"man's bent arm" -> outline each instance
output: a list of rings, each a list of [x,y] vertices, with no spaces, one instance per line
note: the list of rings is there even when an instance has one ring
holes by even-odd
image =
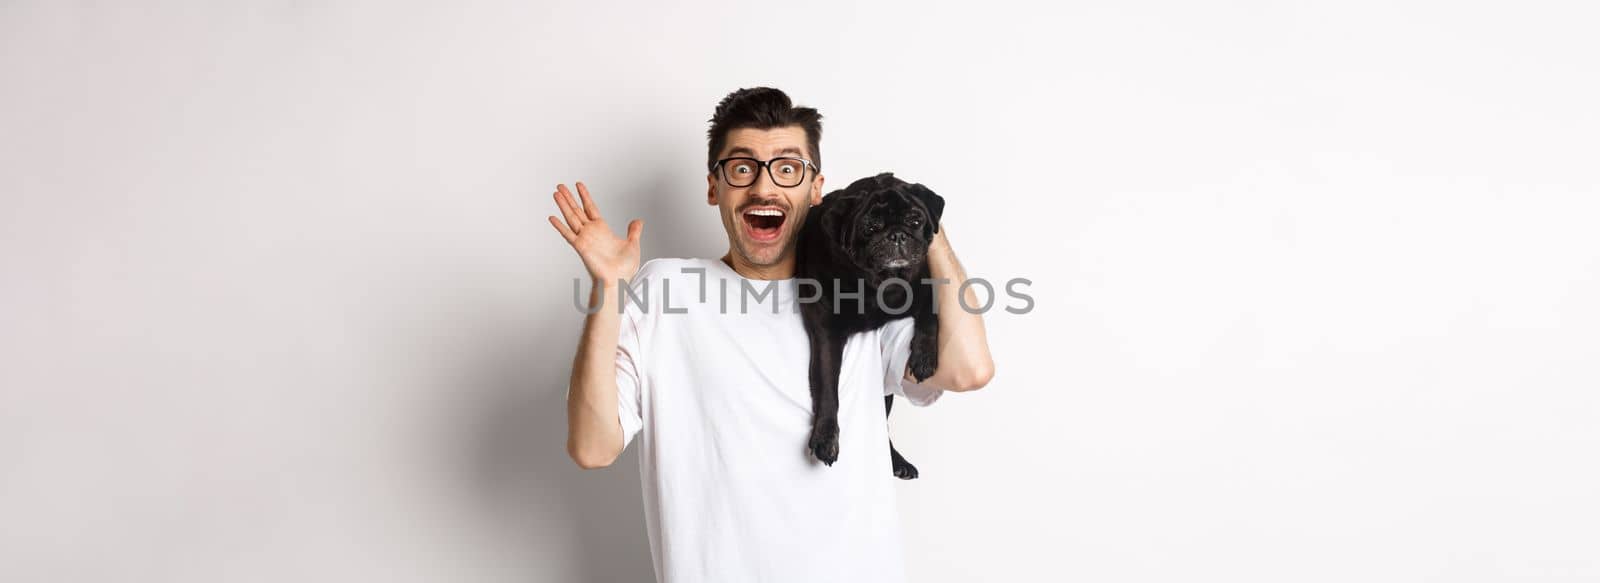
[[[552,196],[563,216],[549,215],[551,225],[579,255],[594,284],[589,303],[591,311],[587,316],[574,359],[568,390],[568,454],[583,468],[603,467],[612,463],[626,445],[619,416],[616,374],[620,314],[617,308],[617,283],[620,278],[631,277],[638,268],[643,221],[635,220],[629,222],[626,239],[615,236],[607,225],[584,183],[577,184],[581,208],[563,183]]]
[[[986,385],[992,377],[994,370],[981,313],[972,313],[962,308],[961,285],[966,279],[966,273],[955,256],[945,236],[946,229],[942,225],[929,249],[928,259],[931,277],[936,280],[943,279],[949,282],[935,286],[935,298],[938,308],[938,362],[934,375],[919,384],[931,387],[955,391],[975,390]],[[971,285],[965,288],[965,306],[980,307]],[[917,382],[908,370],[905,379]]]
[[[624,447],[623,431],[618,413],[616,366],[619,324],[621,316],[617,309],[617,281],[596,281],[591,293],[589,309],[595,311],[587,315],[573,364],[568,393],[568,429],[567,452],[581,468],[589,469],[609,466],[620,454]]]

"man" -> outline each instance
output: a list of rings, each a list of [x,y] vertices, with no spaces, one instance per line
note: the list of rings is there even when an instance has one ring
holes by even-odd
[[[794,107],[785,93],[768,87],[736,90],[720,103],[710,123],[707,203],[718,207],[730,248],[721,259],[657,259],[639,267],[642,220],[630,221],[625,239],[612,233],[583,182],[576,183],[581,206],[563,184],[553,196],[563,216],[549,221],[579,255],[595,284],[573,367],[568,396],[568,453],[583,469],[609,466],[637,434],[643,434],[639,456],[648,531],[657,578],[666,583],[904,581],[883,397],[892,393],[925,407],[945,391],[969,391],[986,385],[993,370],[981,317],[959,306],[956,285],[939,285],[939,365],[934,376],[919,384],[905,370],[912,332],[909,317],[852,337],[846,346],[839,386],[840,456],[830,468],[811,457],[807,445],[812,418],[808,379],[809,346],[795,303],[799,291],[794,277],[796,240],[810,207],[821,202],[824,180],[820,170],[820,116],[815,109]],[[931,275],[958,283],[966,278],[941,228],[929,251]],[[619,281],[631,278],[632,295],[623,296]],[[969,287],[966,306],[980,305]]]

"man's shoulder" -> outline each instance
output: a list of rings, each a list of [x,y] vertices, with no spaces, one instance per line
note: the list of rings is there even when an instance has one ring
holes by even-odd
[[[643,263],[629,282],[625,293],[629,301],[624,301],[624,309],[637,317],[646,318],[665,311],[669,313],[691,306],[697,298],[703,302],[708,280],[715,280],[725,276],[720,270],[727,268],[718,260],[698,258],[656,258]]]
[[[646,261],[642,264],[634,276],[634,280],[645,279],[652,279],[656,280],[688,276],[697,278],[707,274],[716,267],[711,263],[718,260],[699,258],[657,258]]]

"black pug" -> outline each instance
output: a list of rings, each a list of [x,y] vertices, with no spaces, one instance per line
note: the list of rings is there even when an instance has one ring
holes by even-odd
[[[810,210],[801,231],[795,276],[820,283],[821,299],[801,304],[802,321],[810,342],[810,385],[815,417],[808,447],[816,458],[830,466],[838,458],[838,385],[845,342],[850,335],[877,328],[893,320],[909,316],[914,318],[914,335],[910,344],[909,372],[919,381],[926,380],[936,370],[938,325],[932,288],[922,281],[931,277],[926,261],[929,245],[936,233],[944,205],[944,199],[921,184],[908,183],[886,172],[857,181],[824,197],[818,206]],[[902,479],[916,479],[918,470],[901,456],[890,441],[893,474]],[[893,395],[884,396],[886,415],[892,407]]]

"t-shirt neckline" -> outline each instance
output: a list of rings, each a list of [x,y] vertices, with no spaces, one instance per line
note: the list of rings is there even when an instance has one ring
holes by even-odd
[[[775,282],[780,285],[792,285],[796,282],[796,278],[792,277],[779,279],[756,279],[747,277],[739,273],[731,266],[726,263],[720,258],[709,258],[704,260],[713,263],[734,277],[752,282],[754,284],[766,284],[770,282]]]

